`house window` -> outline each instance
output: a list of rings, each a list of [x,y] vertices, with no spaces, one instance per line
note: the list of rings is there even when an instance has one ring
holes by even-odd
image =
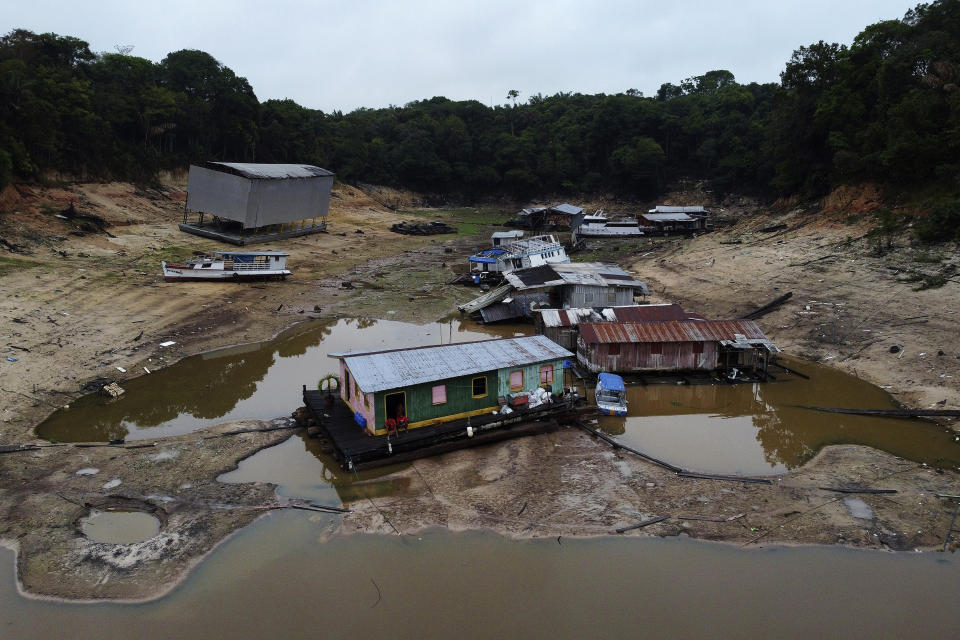
[[[487,397],[487,378],[484,376],[482,377],[473,378],[472,383],[472,397],[475,398]]]
[[[347,401],[350,397],[351,379],[349,370],[345,370],[344,375],[345,383],[344,387]]]
[[[584,301],[585,303],[589,303],[593,301],[593,293],[585,293],[584,296]]]
[[[554,380],[554,369],[553,365],[543,365],[540,369],[540,384],[552,384]]]
[[[662,343],[650,343],[650,355],[658,355],[662,353]]]
[[[620,343],[610,343],[608,346],[608,355],[620,355]]]
[[[702,342],[695,342],[692,346],[692,352],[695,354],[702,354],[704,350],[704,347]]]
[[[354,379],[354,388],[353,392],[355,397],[359,400],[361,398],[362,394],[361,390],[360,390],[358,385]]]
[[[517,391],[522,390],[524,386],[523,375],[523,370],[515,370],[510,373],[510,379],[509,377],[510,387],[510,391]]]
[[[446,385],[438,385],[432,387],[432,402],[434,405],[443,404],[447,402],[446,391]]]
[[[372,394],[364,394],[364,405],[367,410],[371,409],[370,408],[370,395]]]
[[[616,301],[616,292],[612,291],[611,291],[607,293],[607,302],[613,305]]]

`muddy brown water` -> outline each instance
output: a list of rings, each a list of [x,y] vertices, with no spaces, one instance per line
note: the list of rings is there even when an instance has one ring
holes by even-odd
[[[832,444],[860,444],[884,450],[904,458],[937,466],[960,467],[960,445],[948,430],[926,420],[824,413],[800,407],[807,406],[883,409],[899,408],[887,392],[858,378],[835,369],[795,359],[784,359],[786,365],[811,377],[808,381],[793,375],[778,375],[775,382],[727,385],[693,385],[669,383],[628,386],[628,415],[624,417],[601,416],[600,427],[628,445],[684,468],[720,473],[751,474],[774,474],[799,467],[824,446]]]
[[[960,446],[946,430],[927,421],[822,413],[796,407],[800,405],[858,408],[895,408],[892,398],[883,390],[850,375],[812,363],[790,360],[789,366],[810,376],[810,380],[782,374],[775,383],[720,385],[649,384],[628,386],[629,414],[626,418],[601,418],[601,427],[627,444],[684,468],[717,473],[774,474],[799,466],[825,445],[848,443],[868,445],[908,459],[937,466],[960,466]],[[336,372],[336,360],[327,357],[328,352],[460,342],[531,333],[530,325],[482,326],[458,319],[424,325],[379,320],[343,319],[330,323],[306,323],[271,341],[225,349],[186,359],[166,369],[125,382],[126,394],[113,401],[92,394],[57,412],[37,428],[38,436],[60,442],[104,441],[116,438],[136,440],[181,434],[226,421],[246,418],[267,419],[288,415],[301,404],[301,384],[314,385],[323,376]]]
[[[14,590],[13,553],[0,549],[0,602],[3,637],[27,640],[37,638],[338,638],[561,638],[710,637],[845,638],[956,637],[955,599],[960,587],[960,562],[955,555],[875,552],[825,548],[779,548],[746,550],[685,539],[612,538],[510,541],[489,533],[454,534],[440,531],[414,536],[356,536],[324,538],[332,516],[288,512],[269,515],[224,543],[176,590],[160,600],[144,604],[70,604],[26,599]]]
[[[146,540],[158,534],[160,530],[160,521],[154,516],[147,513],[135,511],[93,511],[81,521],[81,530],[84,535],[94,541],[118,544],[128,544]]]
[[[342,319],[333,323],[316,321],[300,325],[269,341],[222,349],[187,358],[170,367],[121,383],[126,393],[115,400],[91,393],[52,415],[35,430],[41,438],[62,442],[106,441],[117,438],[139,440],[188,433],[214,424],[241,419],[269,419],[288,415],[302,403],[302,385],[314,386],[323,377],[337,372],[337,361],[327,357],[328,353],[340,351],[435,345],[525,334],[529,327],[499,326],[493,330],[457,320],[421,325],[382,320]]]

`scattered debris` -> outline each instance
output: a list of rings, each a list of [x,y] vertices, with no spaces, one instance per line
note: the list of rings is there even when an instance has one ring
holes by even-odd
[[[637,524],[616,529],[616,533],[621,534],[631,530],[642,528],[666,520],[670,518],[669,514],[643,521]]]
[[[103,386],[100,391],[103,395],[111,397],[116,398],[125,393],[125,390],[119,386],[116,382],[114,382]]]
[[[436,221],[427,223],[411,223],[403,222],[392,225],[390,229],[394,232],[409,235],[430,235],[456,233],[456,229],[445,223]]]

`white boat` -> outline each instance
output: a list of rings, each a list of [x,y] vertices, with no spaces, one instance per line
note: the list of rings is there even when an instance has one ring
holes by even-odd
[[[595,397],[597,406],[600,412],[607,415],[625,416],[627,412],[627,406],[625,385],[623,379],[616,374],[604,373],[599,373],[595,389]]]
[[[494,248],[483,250],[469,258],[471,277],[476,284],[491,279],[496,280],[513,270],[557,263],[569,263],[570,259],[561,243],[553,235],[541,235],[528,238],[519,237],[513,240],[493,238]]]
[[[292,273],[286,268],[286,260],[288,253],[276,251],[214,251],[209,254],[199,255],[181,264],[161,262],[164,281],[202,281],[283,279]]]
[[[635,218],[628,218],[624,217],[611,219],[604,215],[601,209],[593,214],[585,216],[581,224],[576,231],[577,235],[581,237],[638,237],[644,235],[644,231]]]

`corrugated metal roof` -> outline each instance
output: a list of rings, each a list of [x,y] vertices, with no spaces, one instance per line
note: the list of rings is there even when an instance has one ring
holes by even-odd
[[[568,203],[564,203],[550,207],[551,210],[557,212],[567,214],[575,215],[583,212],[583,209],[575,206]]]
[[[575,326],[581,322],[596,320],[600,318],[591,308],[572,308],[570,309],[541,309],[537,311],[540,315],[542,321],[545,327],[550,327]]]
[[[641,290],[644,295],[648,295],[649,291],[645,283],[636,279],[616,264],[608,263],[553,263],[544,266],[515,270],[505,274],[506,281],[519,290],[536,287],[580,284],[581,285],[628,287]]]
[[[213,254],[227,256],[288,256],[291,254],[280,251],[238,251],[214,250],[209,253]]]
[[[203,162],[202,166],[213,170],[222,171],[250,179],[277,179],[310,178],[335,175],[331,171],[311,165],[301,164],[268,164],[213,162]]]
[[[652,343],[675,342],[717,342],[725,340],[738,341],[738,334],[747,340],[756,340],[767,341],[766,337],[755,322],[747,320],[732,320],[728,321],[699,321],[695,322],[677,321],[633,323],[584,323],[580,325],[580,336],[587,344],[606,343]]]
[[[680,305],[672,304],[652,304],[650,305],[641,305],[613,307],[609,309],[613,317],[611,319],[606,313],[607,309],[604,310],[604,316],[610,320],[624,323],[639,322],[655,322],[672,321],[703,320],[703,316],[685,311]]]
[[[496,239],[522,238],[525,232],[521,230],[514,230],[512,231],[508,231],[496,232],[492,233],[491,238]]]
[[[649,221],[656,222],[680,222],[693,221],[694,218],[685,213],[647,213],[640,216]]]
[[[667,206],[659,205],[648,211],[652,214],[655,213],[706,213],[705,207],[701,205],[697,206]]]
[[[449,345],[403,349],[390,351],[329,354],[333,357],[342,358],[363,392],[370,393],[403,387],[498,369],[533,364],[543,361],[573,357],[572,353],[562,348],[544,336],[529,336]]]

